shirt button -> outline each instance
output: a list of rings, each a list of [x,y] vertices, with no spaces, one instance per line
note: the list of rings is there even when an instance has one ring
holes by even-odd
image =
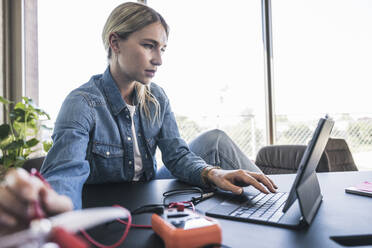
[[[126,115],[126,118],[129,119],[129,115]]]
[[[129,140],[127,141],[131,141],[131,137],[126,138]]]
[[[130,166],[132,163],[132,161],[129,161]]]
[[[109,156],[110,154],[109,150],[108,152],[107,150],[106,155]]]

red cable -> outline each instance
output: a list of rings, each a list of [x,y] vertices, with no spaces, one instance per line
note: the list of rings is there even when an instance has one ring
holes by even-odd
[[[147,228],[151,229],[153,227],[150,225],[145,225],[133,224],[132,222],[131,227],[136,228]],[[118,222],[126,225],[128,224],[127,222],[120,219],[117,219]]]
[[[194,206],[193,202],[189,201],[184,201],[180,202],[173,202],[169,203],[168,207],[170,208],[177,207],[177,205],[182,204],[188,204],[192,209],[194,213],[195,211],[195,204]]]
[[[126,209],[119,205],[113,205],[114,207],[118,207],[123,209],[123,210],[127,212],[128,216],[128,222],[121,220],[122,219],[117,219],[117,221],[123,224],[127,225],[125,230],[121,238],[117,242],[112,245],[105,245],[98,242],[91,237],[86,231],[82,230],[80,230],[80,231],[87,240],[96,246],[100,248],[114,248],[118,247],[121,243],[123,243],[127,236],[129,231],[130,227],[139,228],[150,228],[151,230],[152,226],[150,225],[143,225],[131,224],[132,220],[130,212]],[[37,218],[41,218],[45,217],[45,215],[41,208],[40,203],[36,201],[34,202],[33,203],[34,210],[34,214],[35,216],[31,219]],[[34,168],[32,168],[30,174],[39,178],[47,187],[51,188],[50,184],[46,181],[42,175]]]
[[[115,248],[122,244],[126,238],[131,227],[138,228],[152,228],[152,226],[150,225],[144,225],[132,224],[132,218],[130,212],[126,209],[119,205],[114,205],[112,206],[121,208],[127,212],[128,216],[128,220],[127,222],[120,219],[117,219],[118,222],[126,225],[126,228],[121,238],[115,243],[111,245],[105,245],[98,242],[91,237],[86,231],[82,230],[80,230],[80,231],[85,238],[94,245],[100,248]],[[193,211],[195,211],[195,207],[193,203],[189,201],[184,201],[182,202],[173,202],[169,204],[169,208],[176,206],[181,203],[182,204],[189,204],[189,206],[191,206]]]
[[[41,174],[37,169],[33,168],[32,168],[30,172],[31,175],[34,176],[35,176],[41,180],[48,188],[52,188],[51,186]]]
[[[33,216],[31,216],[30,221],[34,219],[41,219],[46,217],[45,213],[42,208],[39,201],[37,200],[33,201],[32,202],[33,212]],[[40,179],[46,187],[51,188],[50,184],[46,181],[44,177],[39,173],[37,169],[33,168],[32,168],[29,175],[34,176]]]
[[[130,212],[126,209],[119,205],[114,205],[114,207],[118,207],[121,208],[127,212],[128,216],[128,223],[122,236],[117,242],[111,245],[105,245],[98,242],[91,237],[86,231],[82,230],[80,230],[84,237],[90,242],[94,245],[100,248],[115,248],[122,244],[126,238],[128,234],[131,224],[132,218]],[[118,221],[121,219],[117,219]]]

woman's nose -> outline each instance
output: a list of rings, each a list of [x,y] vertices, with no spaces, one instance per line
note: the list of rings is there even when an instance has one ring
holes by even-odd
[[[155,51],[151,60],[151,62],[153,65],[160,66],[162,63],[162,56],[161,52],[157,51],[156,53]]]

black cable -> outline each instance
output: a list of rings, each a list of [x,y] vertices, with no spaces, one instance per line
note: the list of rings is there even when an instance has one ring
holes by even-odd
[[[193,202],[194,205],[196,205],[202,201],[203,201],[213,196],[214,196],[215,193],[213,192],[209,192],[207,193],[201,193],[203,194],[199,197],[192,197],[191,202]]]
[[[135,215],[145,213],[155,213],[160,215],[163,214],[165,205],[161,204],[147,204],[149,205],[144,205],[132,211],[131,212],[132,215]]]
[[[184,200],[183,201],[187,202],[191,202],[195,205],[196,205],[202,201],[211,197],[214,195],[214,192],[210,192],[204,193],[203,190],[197,187],[189,187],[191,188],[186,188],[171,190],[163,193],[163,204],[166,205],[166,199],[167,199],[173,196],[179,196],[191,194],[200,194],[200,196],[196,197],[191,197],[190,199]]]
[[[200,196],[196,197],[192,197],[189,199],[184,201],[186,202],[190,202],[195,205],[206,199],[211,198],[214,194],[214,192],[210,192],[204,193],[203,190],[197,187],[192,187],[188,188],[176,189],[164,192],[163,195],[164,199],[163,200],[163,204],[150,204],[141,206],[131,212],[131,215],[136,215],[146,213],[155,213],[159,215],[161,215],[164,213],[164,209],[169,206],[169,204],[165,204],[165,200],[170,197],[173,196],[177,196],[190,194],[195,193],[200,194]],[[191,206],[187,206],[185,207],[189,207]]]
[[[169,197],[174,195],[178,195],[194,193],[198,193],[202,194],[203,193],[202,189],[201,189],[197,187],[189,187],[191,188],[176,189],[164,192],[163,195],[163,197]]]

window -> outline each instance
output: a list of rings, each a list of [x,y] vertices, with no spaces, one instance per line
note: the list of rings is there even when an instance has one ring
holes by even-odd
[[[163,63],[154,81],[161,85],[167,92],[178,121],[182,136],[188,141],[204,130],[218,128],[227,132],[250,157],[255,156],[258,148],[265,143],[265,108],[263,54],[261,23],[261,1],[253,1],[239,0],[228,4],[224,1],[204,1],[192,0],[184,1],[162,0],[147,0],[148,4],[164,16],[170,27],[170,33],[167,50],[164,56]]]
[[[305,144],[312,133],[318,118],[327,113],[336,120],[331,136],[345,138],[353,153],[354,160],[360,169],[372,169],[370,162],[372,155],[372,100],[368,86],[372,79],[370,68],[372,33],[370,26],[372,22],[372,2],[367,0],[312,0],[272,0],[273,43],[274,53],[274,73],[276,117],[276,143],[283,144],[293,143],[297,144],[301,143]]]
[[[107,65],[106,54],[101,37],[101,33],[106,20],[112,10],[123,1],[118,0],[102,1],[78,0],[80,1],[70,0],[63,1],[49,0],[38,0],[39,62],[39,106],[51,115],[50,127],[54,125],[53,124],[63,101],[69,92],[78,87],[89,80],[92,75],[103,73]]]
[[[276,144],[307,144],[318,119],[327,113],[337,121],[331,136],[346,138],[359,169],[372,169],[369,161],[372,154],[372,113],[370,109],[372,102],[367,86],[372,79],[369,69],[369,61],[372,56],[372,30],[369,26],[372,21],[372,2],[368,0],[272,0],[272,25],[273,29],[275,116]],[[154,81],[165,89],[169,97],[179,125],[182,137],[189,141],[201,132],[215,128],[223,129],[233,138],[247,155],[254,158],[259,148],[266,144],[265,95],[261,11],[261,1],[236,0],[231,2],[211,0],[200,1],[148,0],[147,4],[163,15],[170,27],[170,33],[167,50],[164,55],[163,62]],[[114,7],[123,2],[119,0],[97,1],[84,0],[74,1],[38,0],[39,48],[39,105],[51,115],[53,124],[63,100],[70,91],[88,81],[92,75],[102,73],[107,65],[106,56],[101,39],[101,32],[107,17]]]

